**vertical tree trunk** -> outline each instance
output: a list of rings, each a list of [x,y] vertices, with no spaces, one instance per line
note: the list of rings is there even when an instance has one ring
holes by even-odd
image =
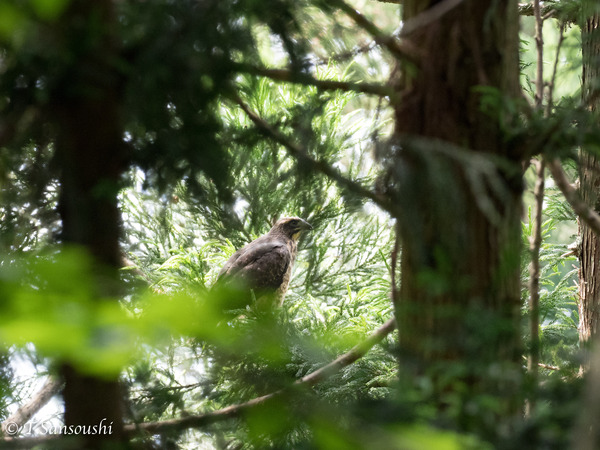
[[[58,32],[64,34],[70,46],[66,50],[73,62],[60,87],[54,94],[51,105],[58,127],[55,162],[60,170],[60,183],[59,210],[62,221],[62,238],[65,243],[80,245],[89,251],[97,261],[96,273],[98,298],[114,293],[119,262],[119,214],[117,204],[118,183],[125,163],[118,109],[118,86],[113,65],[116,53],[111,37],[112,15],[112,2],[108,0],[77,0],[72,3],[69,12],[62,20]],[[104,418],[104,425],[111,425],[112,434],[80,435],[84,442],[82,448],[100,448],[109,441],[119,441],[122,431],[121,393],[117,380],[84,375],[71,365],[65,365],[63,369],[64,380],[65,424],[70,425],[99,425]]]
[[[598,448],[600,440],[600,431],[597,425],[600,414],[600,390],[598,381],[600,373],[600,348],[597,344],[600,312],[600,242],[598,237],[584,221],[579,220],[579,230],[581,245],[579,255],[580,266],[579,273],[579,336],[581,345],[585,349],[594,339],[596,344],[594,352],[586,354],[581,369],[589,372],[578,427],[573,435],[573,448],[577,450],[590,450]],[[582,89],[583,100],[591,111],[597,111],[599,103],[600,83],[600,16],[596,0],[582,0],[582,50],[583,56]],[[580,153],[579,175],[580,179],[580,192],[583,200],[597,212],[600,212],[600,163],[596,155],[597,149],[583,149]]]
[[[410,366],[414,372],[421,374],[437,369],[439,375],[457,374],[457,386],[440,386],[438,393],[451,391],[460,384],[465,399],[481,393],[495,395],[504,413],[517,407],[515,392],[520,377],[521,349],[519,333],[521,210],[522,179],[519,151],[509,146],[502,127],[512,118],[503,112],[502,102],[518,95],[518,18],[516,1],[466,0],[436,20],[421,20],[434,12],[438,1],[404,0],[404,20],[407,25],[415,16],[422,25],[405,37],[423,55],[418,68],[405,67],[399,85],[403,97],[396,107],[396,143],[393,164],[403,215],[400,219],[402,246],[400,300],[396,306],[403,369]]]
[[[579,227],[581,242],[579,258],[580,263],[579,278],[579,331],[580,341],[584,346],[597,333],[600,314],[600,242],[598,236],[581,220]],[[585,20],[582,30],[583,71],[582,76],[583,90],[583,100],[592,111],[597,111],[600,76],[600,35],[599,31],[600,17],[594,10],[597,2],[588,0],[583,2],[583,8]],[[598,149],[594,149],[590,152],[584,150],[580,154],[580,190],[583,200],[597,212],[600,212],[600,164],[596,154]]]

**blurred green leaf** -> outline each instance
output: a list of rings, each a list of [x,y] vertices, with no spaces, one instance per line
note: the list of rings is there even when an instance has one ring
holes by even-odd
[[[41,19],[50,21],[54,21],[58,19],[70,4],[71,0],[30,0],[31,3],[35,12]]]
[[[0,2],[0,39],[7,41],[11,41],[16,37],[17,33],[22,31],[28,23],[28,18],[19,8],[7,2]]]

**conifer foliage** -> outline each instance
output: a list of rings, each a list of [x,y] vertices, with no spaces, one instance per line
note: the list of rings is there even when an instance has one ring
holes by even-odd
[[[566,448],[581,410],[580,352],[577,336],[577,244],[571,236],[578,216],[590,220],[567,178],[578,171],[577,147],[593,154],[599,140],[596,117],[580,104],[575,88],[561,85],[560,65],[578,58],[574,1],[544,2],[543,19],[557,55],[551,81],[541,86],[528,20],[523,18],[519,90],[517,3],[487,0],[386,2],[299,0],[10,0],[0,3],[0,345],[0,384],[3,445],[87,448],[500,448]],[[212,287],[222,266],[236,250],[266,232],[278,218],[293,215],[310,221],[314,231],[302,235],[292,281],[282,308],[223,310]],[[532,157],[544,158],[554,177],[536,210],[528,194],[534,175],[527,168]],[[520,8],[541,22],[540,2]],[[71,432],[110,423],[110,432]],[[542,240],[537,251],[526,251],[538,231]],[[541,371],[524,373],[527,356]],[[30,419],[54,393],[56,401]],[[45,375],[54,381],[39,389]],[[536,307],[528,307],[538,289]]]

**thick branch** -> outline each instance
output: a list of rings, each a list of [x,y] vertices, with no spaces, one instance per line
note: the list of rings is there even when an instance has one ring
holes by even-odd
[[[10,416],[2,423],[1,427],[4,434],[10,433],[12,427],[12,430],[23,427],[43,406],[47,404],[53,396],[59,392],[62,386],[62,381],[49,377],[43,386],[31,400],[27,403],[18,408],[18,410]],[[11,427],[7,428],[8,424]]]
[[[546,162],[557,185],[563,194],[568,203],[570,204],[574,211],[596,234],[600,236],[600,216],[582,200],[577,191],[570,183],[558,159],[554,159]]]
[[[371,191],[360,184],[347,178],[337,170],[324,161],[313,159],[303,147],[289,139],[286,135],[266,122],[255,113],[238,97],[233,97],[234,101],[238,104],[254,124],[277,142],[285,147],[292,156],[302,163],[309,165],[312,169],[322,173],[338,183],[343,188],[347,190],[372,201],[383,209],[391,213],[395,218],[401,214],[396,205],[384,196]]]
[[[318,79],[306,73],[296,72],[284,69],[275,69],[263,68],[246,64],[239,64],[237,67],[239,71],[255,75],[266,77],[276,81],[281,81],[313,86],[323,90],[337,90],[364,93],[392,99],[395,94],[394,90],[390,86],[374,83],[363,83],[347,81],[329,80],[324,80]]]

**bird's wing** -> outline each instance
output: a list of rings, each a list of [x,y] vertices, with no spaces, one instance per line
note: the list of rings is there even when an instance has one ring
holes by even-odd
[[[283,281],[283,278],[291,262],[291,254],[285,242],[278,240],[260,240],[260,239],[249,244],[236,252],[228,261],[222,269],[217,280],[218,284],[225,284],[232,279],[240,282],[252,289],[265,289],[270,288],[275,289],[279,287]]]

